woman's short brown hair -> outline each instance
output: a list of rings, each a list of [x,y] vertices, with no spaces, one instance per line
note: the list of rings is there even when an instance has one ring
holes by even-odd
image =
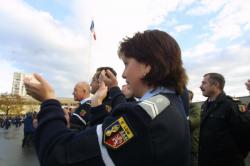
[[[123,39],[118,50],[118,54],[120,58],[122,57],[133,58],[137,60],[138,62],[150,65],[152,70],[143,78],[143,81],[150,86],[156,87],[159,86],[163,86],[175,90],[179,94],[181,94],[187,82],[187,76],[183,67],[182,62],[181,55],[181,51],[179,46],[175,39],[165,32],[158,30],[147,30],[142,33],[138,32],[131,38],[128,37]]]

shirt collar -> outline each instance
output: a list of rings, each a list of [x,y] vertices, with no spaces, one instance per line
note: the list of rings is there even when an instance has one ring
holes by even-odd
[[[158,87],[154,89],[153,88],[148,90],[140,99],[139,101],[142,101],[152,97],[153,96],[154,96],[160,93],[171,93],[175,94],[175,91],[169,89],[161,86],[162,87]]]
[[[89,97],[87,98],[86,98],[80,101],[80,103],[81,105],[90,100],[92,99]]]

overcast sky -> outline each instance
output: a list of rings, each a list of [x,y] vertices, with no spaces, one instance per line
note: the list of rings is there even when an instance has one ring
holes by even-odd
[[[0,5],[0,92],[11,92],[13,72],[40,73],[53,85],[58,97],[72,97],[72,91],[75,83],[82,80],[89,81],[96,68],[102,66],[111,66],[117,71],[120,86],[124,83],[121,76],[124,67],[122,62],[117,55],[117,49],[122,38],[132,35],[136,32],[148,29],[159,29],[167,32],[177,40],[182,50],[183,62],[189,77],[188,88],[195,92],[195,101],[206,99],[202,96],[199,88],[204,74],[210,72],[217,72],[223,74],[226,80],[225,90],[228,95],[237,96],[244,96],[249,95],[244,84],[250,76],[250,1],[242,0],[153,0],[68,0],[11,0],[7,1],[1,0]],[[89,29],[92,18],[94,20],[97,40],[94,41]]]

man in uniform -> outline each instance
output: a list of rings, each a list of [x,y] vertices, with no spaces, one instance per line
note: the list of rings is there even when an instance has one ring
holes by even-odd
[[[208,73],[204,75],[202,83],[200,87],[202,92],[203,96],[208,97],[202,106],[201,117],[200,135],[199,146],[199,166],[245,166],[244,162],[245,152],[242,152],[241,146],[239,146],[239,139],[243,137],[248,135],[250,130],[250,120],[248,111],[242,112],[236,104],[231,98],[227,96],[223,90],[225,83],[225,79],[221,74],[217,73]],[[247,132],[238,132],[240,131],[249,131]],[[238,137],[239,134],[242,137]]]
[[[70,120],[70,127],[72,130],[76,130],[78,131],[84,129],[85,129],[90,119],[90,111],[91,107],[90,102],[90,85],[86,82],[80,82],[75,85],[73,93],[74,99],[75,101],[79,101],[79,105],[71,115]]]
[[[111,98],[108,91],[107,97],[103,100],[103,102],[100,106],[92,108],[91,111],[91,115],[90,124],[91,126],[102,123],[103,119],[107,116],[112,108]],[[96,69],[96,72],[93,77],[90,85],[91,89],[91,93],[93,94],[97,93],[96,92],[99,88],[99,79],[102,70],[105,70],[105,72],[110,71],[112,74],[112,76],[116,77],[117,73],[116,72],[113,68],[109,67],[100,67]]]

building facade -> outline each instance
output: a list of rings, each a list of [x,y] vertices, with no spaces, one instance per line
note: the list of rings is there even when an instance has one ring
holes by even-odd
[[[10,92],[14,95],[25,96],[27,95],[24,84],[23,82],[24,78],[28,76],[29,78],[31,75],[32,74],[27,74],[18,72],[14,72],[13,77],[12,88],[12,92]]]

